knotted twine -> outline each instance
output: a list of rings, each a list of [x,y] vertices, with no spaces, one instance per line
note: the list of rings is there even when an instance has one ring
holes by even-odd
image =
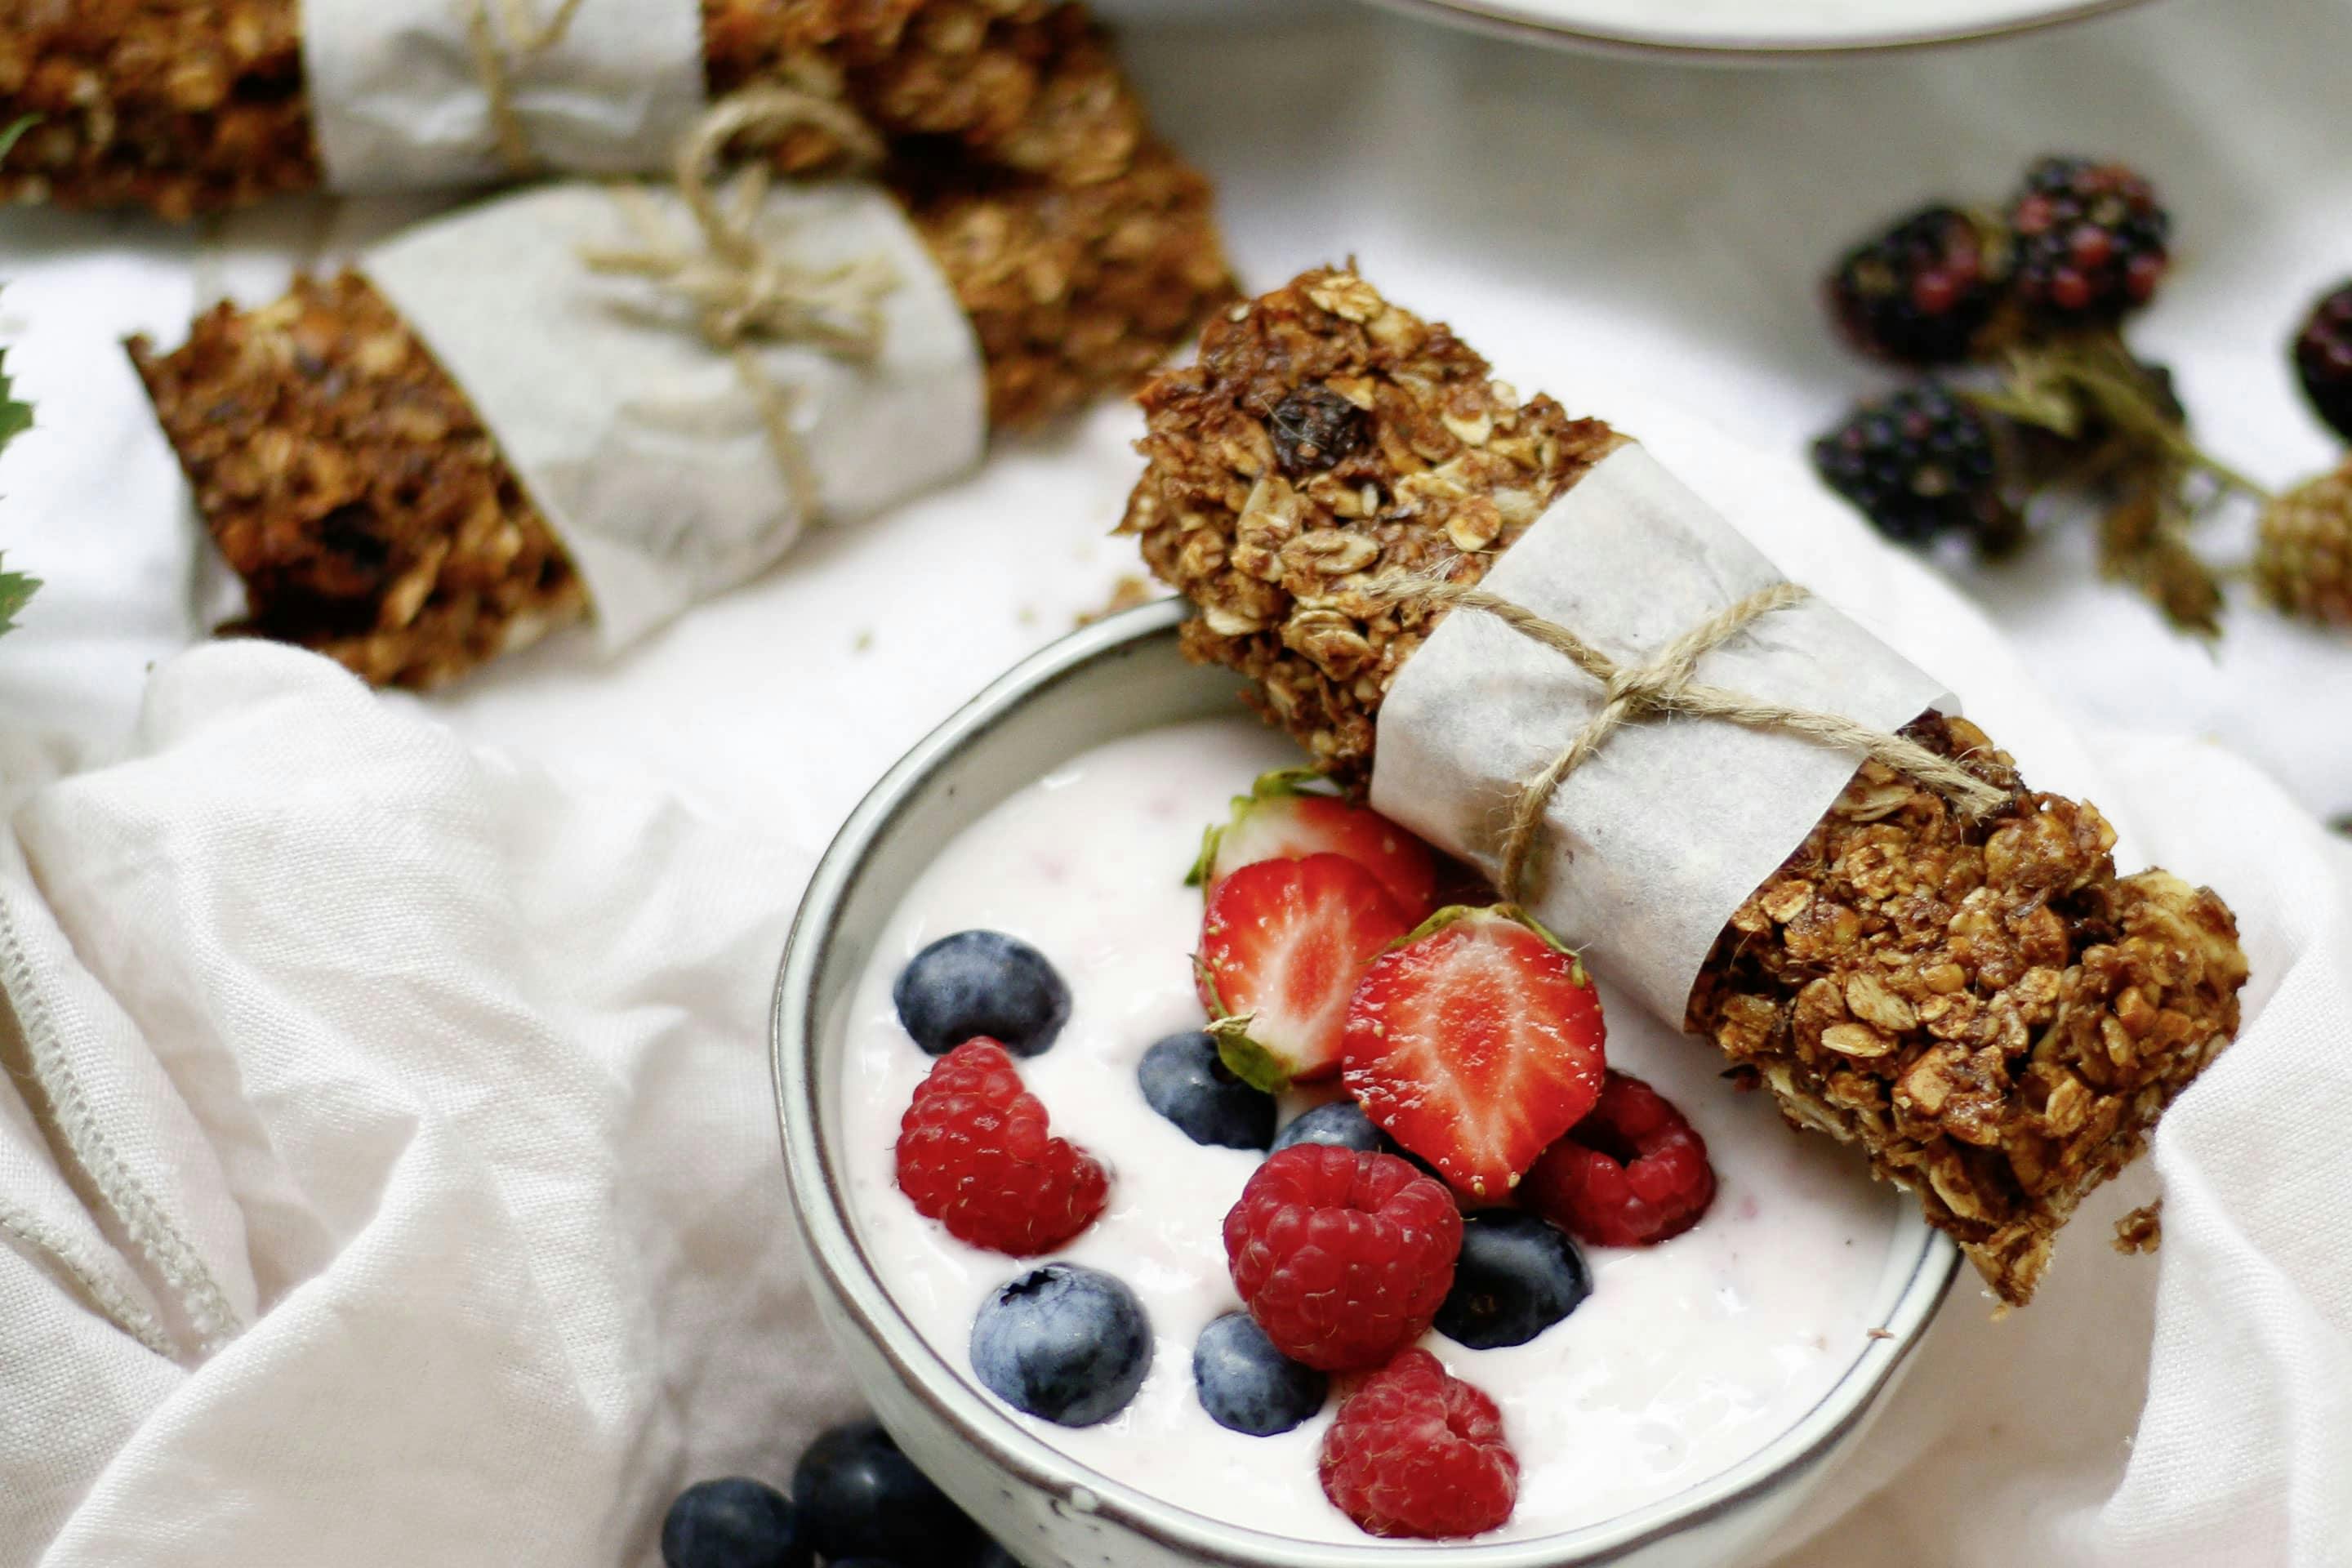
[[[1915,742],[1833,712],[1791,707],[1694,679],[1698,661],[1765,616],[1810,599],[1808,590],[1786,581],[1758,591],[1715,613],[1670,641],[1643,663],[1621,665],[1572,631],[1489,591],[1409,574],[1374,581],[1363,592],[1382,603],[1442,605],[1481,611],[1538,644],[1559,653],[1603,688],[1603,704],[1554,759],[1527,781],[1514,801],[1502,842],[1501,889],[1507,897],[1517,897],[1528,861],[1553,796],[1568,777],[1595,754],[1623,724],[1680,713],[1717,719],[1753,729],[1788,733],[1867,757],[1936,790],[1969,821],[1979,819],[2008,800],[2008,793]]]
[[[794,394],[768,376],[755,352],[755,343],[804,342],[854,363],[871,361],[882,350],[887,326],[881,305],[899,280],[887,260],[868,255],[821,268],[798,265],[775,253],[757,229],[772,179],[767,163],[754,161],[740,172],[724,201],[711,184],[721,153],[740,135],[776,137],[802,128],[823,132],[839,144],[852,170],[872,167],[884,154],[882,138],[836,98],[805,85],[780,83],[740,90],[713,106],[680,146],[676,160],[676,184],[696,223],[700,247],[677,239],[638,186],[614,186],[625,215],[644,241],[643,249],[587,248],[582,258],[593,271],[645,277],[691,304],[700,337],[730,359],[759,409],[769,444],[802,516],[814,515],[816,481],[791,419]]]
[[[521,179],[537,172],[539,161],[514,100],[509,58],[524,63],[562,44],[584,0],[562,0],[555,13],[543,24],[533,20],[529,0],[496,0],[499,14],[494,20],[490,0],[471,0],[467,15],[467,41],[477,75],[486,95],[499,155],[511,176]]]

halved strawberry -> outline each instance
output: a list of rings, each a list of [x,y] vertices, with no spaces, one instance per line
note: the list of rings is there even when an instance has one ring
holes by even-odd
[[[1349,1001],[1368,963],[1412,926],[1373,874],[1343,855],[1315,854],[1247,865],[1214,883],[1206,901],[1196,965],[1197,982],[1225,1064],[1237,1076],[1268,1091],[1338,1070]]]
[[[1604,1082],[1605,1031],[1600,1002],[1580,962],[1514,905],[1443,910],[1370,966],[1349,1005],[1344,1038],[1345,1084],[1370,1119],[1475,1201],[1500,1202],[1543,1151],[1592,1110]]]
[[[1422,840],[1376,812],[1313,788],[1322,778],[1311,769],[1289,769],[1266,773],[1255,781],[1250,794],[1234,797],[1230,822],[1208,828],[1189,883],[1211,888],[1234,870],[1255,862],[1326,853],[1342,855],[1373,873],[1410,920],[1418,920],[1433,909],[1437,872],[1433,854]]]

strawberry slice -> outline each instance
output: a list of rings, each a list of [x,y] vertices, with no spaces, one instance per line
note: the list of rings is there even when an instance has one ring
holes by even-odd
[[[1322,777],[1310,769],[1289,769],[1266,773],[1255,781],[1250,794],[1234,797],[1230,822],[1209,827],[1188,884],[1212,887],[1238,868],[1262,861],[1328,853],[1346,857],[1373,873],[1410,920],[1418,920],[1435,908],[1436,864],[1431,849],[1412,834],[1375,812],[1315,788]]]
[[[1334,853],[1246,865],[1213,884],[1207,899],[1195,968],[1197,983],[1225,1065],[1246,1082],[1270,1091],[1337,1071],[1350,1000],[1369,962],[1412,927],[1377,878],[1355,861]]]
[[[1500,1202],[1546,1148],[1588,1114],[1599,1098],[1605,1074],[1605,1031],[1600,1001],[1580,962],[1515,905],[1444,909],[1370,965],[1349,1005],[1344,1037],[1344,1082],[1370,1118],[1408,1150],[1433,1164],[1459,1193],[1482,1202]]]

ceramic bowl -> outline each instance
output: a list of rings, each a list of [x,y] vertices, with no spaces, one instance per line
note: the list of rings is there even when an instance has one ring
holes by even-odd
[[[1048,768],[1090,747],[1158,725],[1234,712],[1242,687],[1231,673],[1189,666],[1178,654],[1181,606],[1168,601],[1114,616],[1056,642],[995,682],[896,764],[849,817],[811,879],[781,966],[772,1023],[774,1081],[793,1202],[812,1291],[854,1379],[902,1447],[969,1512],[1032,1568],[1162,1568],[1193,1563],[1279,1568],[1529,1568],[1605,1563],[1652,1568],[1715,1568],[1734,1562],[1779,1524],[1863,1436],[1871,1411],[1894,1384],[1956,1273],[1958,1253],[1904,1205],[1883,1290],[1886,1339],[1872,1341],[1814,1409],[1746,1461],[1663,1502],[1567,1533],[1496,1544],[1332,1544],[1278,1537],[1178,1508],[1065,1457],[1026,1428],[972,1379],[960,1345],[933,1346],[919,1336],[880,1284],[846,1194],[842,1110],[843,1052],[853,994],[887,918],[940,845]]]
[[[1375,0],[1391,9],[1517,42],[1654,59],[1726,65],[1790,63],[1874,56],[1998,39],[2106,16],[2145,4],[2144,0]]]

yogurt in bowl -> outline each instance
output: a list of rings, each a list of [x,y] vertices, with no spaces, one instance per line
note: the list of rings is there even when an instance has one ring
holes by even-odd
[[[1789,1131],[1766,1095],[1736,1091],[1711,1051],[1619,1004],[1608,1008],[1610,1066],[1643,1077],[1682,1108],[1706,1140],[1719,1190],[1696,1228],[1651,1249],[1588,1248],[1593,1291],[1565,1319],[1520,1346],[1472,1351],[1433,1331],[1420,1342],[1498,1404],[1521,1473],[1517,1508],[1501,1530],[1447,1544],[1374,1541],[1324,1499],[1316,1458],[1340,1394],[1296,1429],[1260,1438],[1218,1426],[1194,1395],[1191,1352],[1202,1328],[1238,1305],[1222,1247],[1222,1221],[1264,1154],[1196,1143],[1145,1103],[1136,1067],[1155,1040],[1202,1026],[1188,956],[1200,933],[1201,892],[1182,883],[1202,831],[1260,771],[1293,761],[1281,741],[1234,712],[1232,679],[1180,664],[1171,607],[1153,606],[1079,634],[1007,678],[900,766],[854,818],[811,889],[778,991],[779,1083],[796,1203],[824,1305],[878,1413],[941,1483],[1013,1549],[1036,1563],[1204,1562],[1334,1565],[1393,1561],[1401,1551],[1445,1563],[1718,1563],[1770,1527],[1858,1423],[1951,1279],[1953,1253],[1833,1144]],[[1037,1264],[968,1247],[916,1212],[893,1178],[899,1119],[933,1062],[902,1027],[891,989],[908,959],[936,938],[970,928],[1009,931],[1047,955],[1070,990],[1070,1015],[1051,1048],[1017,1064],[1054,1125],[1110,1168],[1108,1206],[1055,1258],[1123,1280],[1149,1314],[1152,1364],[1135,1397],[1107,1421],[1069,1428],[1019,1413],[984,1389],[967,1355],[976,1312],[993,1289]],[[1286,1092],[1286,1120],[1332,1090]]]

